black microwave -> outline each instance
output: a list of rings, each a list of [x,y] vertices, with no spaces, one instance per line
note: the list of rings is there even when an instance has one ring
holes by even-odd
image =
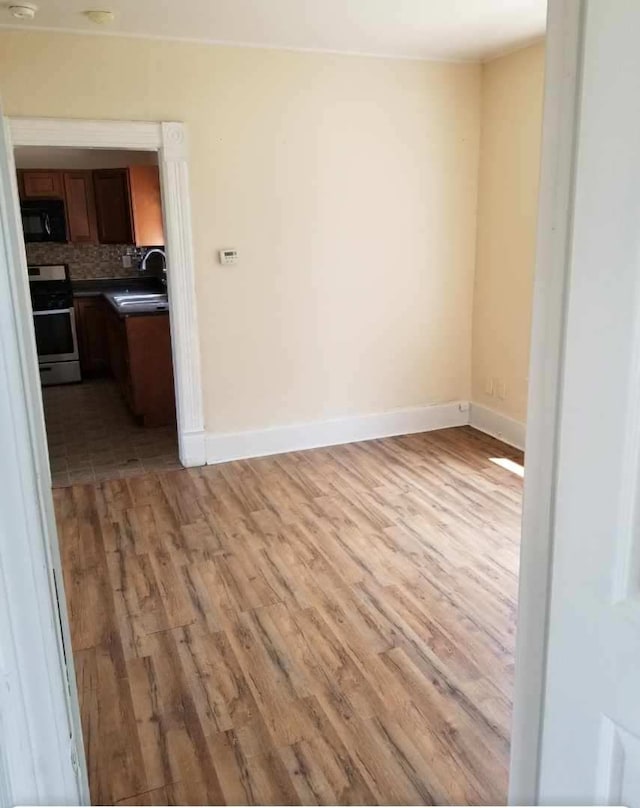
[[[21,212],[24,237],[26,243],[39,242],[54,242],[63,243],[67,241],[66,222],[65,210],[63,201],[54,199],[25,200],[21,204]]]

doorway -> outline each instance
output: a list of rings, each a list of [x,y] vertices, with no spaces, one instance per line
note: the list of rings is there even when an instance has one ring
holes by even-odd
[[[11,152],[9,170],[13,175],[16,170],[13,150],[28,147],[90,150],[94,152],[117,151],[150,153],[158,164],[166,249],[166,275],[172,338],[172,355],[175,383],[176,414],[179,460],[184,467],[202,465],[205,461],[205,438],[197,313],[195,302],[194,260],[191,227],[191,211],[189,197],[189,171],[186,126],[177,122],[82,121],[76,120],[15,118],[7,120],[7,148]],[[21,244],[14,244],[11,268],[16,311],[29,311],[27,273],[27,258]],[[14,182],[12,206],[17,212],[20,207],[18,184]],[[24,334],[23,341],[29,343],[29,337]],[[24,350],[29,351],[31,346],[25,343]]]
[[[30,147],[16,147],[15,156],[28,275],[53,487],[115,479],[140,473],[180,467],[178,456],[164,229],[157,152]]]

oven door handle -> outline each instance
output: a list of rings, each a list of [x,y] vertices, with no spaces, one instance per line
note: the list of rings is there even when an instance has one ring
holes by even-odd
[[[33,316],[39,316],[59,314],[73,314],[73,308],[64,308],[66,309],[51,310],[33,311]]]

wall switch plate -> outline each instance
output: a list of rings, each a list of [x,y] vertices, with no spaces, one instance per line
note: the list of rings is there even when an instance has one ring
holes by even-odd
[[[238,254],[237,250],[233,249],[223,249],[219,251],[219,260],[222,265],[233,265],[237,264],[238,260]]]

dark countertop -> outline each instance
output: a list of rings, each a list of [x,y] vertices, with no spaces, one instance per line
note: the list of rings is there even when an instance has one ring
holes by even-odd
[[[166,294],[166,287],[156,277],[145,277],[135,276],[127,278],[107,278],[72,281],[72,289],[74,298],[103,297],[120,318],[131,316],[147,316],[168,315],[168,307],[159,308],[142,305],[138,308],[134,306],[130,306],[125,310],[119,307],[113,299],[113,295],[129,292],[134,293],[159,293]]]
[[[107,278],[80,280],[72,281],[72,288],[74,297],[86,297],[97,296],[109,293],[120,293],[128,291],[135,292],[165,292],[166,290],[158,278],[133,276],[126,278]]]

